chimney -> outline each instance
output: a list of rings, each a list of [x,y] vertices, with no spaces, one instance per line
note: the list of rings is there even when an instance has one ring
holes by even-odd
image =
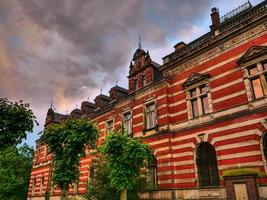
[[[81,107],[82,114],[85,115],[91,114],[94,110],[95,106],[95,104],[87,101],[83,101],[85,102],[82,102]]]
[[[184,42],[180,42],[178,43],[174,46],[175,50],[176,51],[177,51],[187,46],[186,45]]]
[[[218,29],[219,31],[220,25],[220,19],[219,12],[218,8],[214,7],[211,9],[211,12],[210,17],[211,15],[212,25],[210,27],[211,31],[215,33]]]

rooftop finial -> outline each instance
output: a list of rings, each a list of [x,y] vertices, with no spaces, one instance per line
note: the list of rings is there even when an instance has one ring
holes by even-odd
[[[118,81],[116,81],[116,87],[118,85]]]
[[[53,97],[51,100],[50,108],[53,109]]]
[[[142,49],[141,42],[141,35],[139,33],[139,43],[138,48],[141,49]]]
[[[101,87],[100,94],[102,94],[102,90],[103,91]]]

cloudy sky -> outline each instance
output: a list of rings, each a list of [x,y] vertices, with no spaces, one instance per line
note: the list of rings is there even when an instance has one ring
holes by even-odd
[[[247,1],[244,0],[108,0],[0,0],[0,97],[6,97],[16,102],[21,99],[30,104],[31,107],[38,119],[40,126],[35,128],[33,134],[29,134],[26,142],[34,147],[34,142],[38,137],[37,133],[42,130],[47,111],[53,98],[56,111],[65,114],[73,109],[86,99],[93,101],[94,97],[99,93],[102,87],[106,95],[117,79],[119,85],[127,87],[127,78],[129,64],[133,54],[138,45],[138,36],[141,35],[143,49],[148,49],[153,60],[162,63],[161,58],[173,51],[173,46],[180,41],[189,42],[209,31],[210,19],[210,9],[215,6],[219,8],[221,16]],[[257,4],[261,0],[250,0],[253,5]]]

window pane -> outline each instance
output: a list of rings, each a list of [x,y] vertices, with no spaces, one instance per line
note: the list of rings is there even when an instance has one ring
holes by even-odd
[[[127,132],[129,134],[131,134],[131,128],[132,130],[131,125],[131,113],[129,112],[127,113],[125,113],[123,119],[123,127],[126,133]]]
[[[138,83],[137,79],[135,80],[134,81],[134,88],[135,90],[138,89]]]
[[[203,114],[207,114],[208,112],[208,97],[206,96],[202,96],[204,97],[201,97],[202,106],[203,112]]]
[[[151,103],[153,104],[148,104],[146,107],[146,129],[149,129],[155,127],[156,123],[156,116],[155,103]]]
[[[263,92],[261,84],[260,78],[256,78],[256,79],[251,80],[252,89],[253,89],[254,98],[256,99],[262,97],[263,97]]]
[[[191,101],[192,105],[192,111],[193,117],[195,117],[199,116],[199,112],[197,99],[195,99]]]
[[[108,133],[112,132],[113,128],[113,121],[108,121],[107,124],[107,131]]]
[[[248,69],[249,73],[249,75],[253,75],[258,73],[257,67],[255,66],[253,67]]]
[[[207,93],[207,86],[201,86],[200,89],[201,94],[206,93]]]
[[[142,85],[145,86],[146,84],[146,77],[144,75],[142,78]]]
[[[267,62],[263,62],[265,63],[262,63],[263,69],[266,70],[267,70]]]
[[[196,95],[196,89],[190,91],[190,95],[191,97],[195,97]]]

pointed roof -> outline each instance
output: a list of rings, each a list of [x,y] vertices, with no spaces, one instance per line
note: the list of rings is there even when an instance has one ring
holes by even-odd
[[[209,78],[211,76],[208,74],[192,73],[189,77],[182,85],[183,87],[187,87],[196,83],[204,80]]]
[[[239,65],[244,63],[256,57],[258,57],[264,54],[267,54],[267,46],[253,46],[249,48],[246,52],[237,62]]]

